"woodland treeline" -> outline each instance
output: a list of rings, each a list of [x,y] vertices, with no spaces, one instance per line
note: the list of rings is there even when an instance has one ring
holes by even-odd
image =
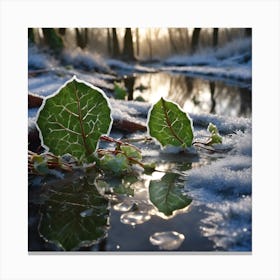
[[[143,58],[151,60],[162,56],[185,53],[192,54],[204,48],[216,48],[238,38],[251,37],[252,33],[251,28],[147,28],[145,29],[141,28],[28,28],[28,37],[29,41],[43,47],[47,47],[56,54],[61,53],[64,49],[75,48],[98,52],[106,56],[127,61],[134,61],[140,58]]]

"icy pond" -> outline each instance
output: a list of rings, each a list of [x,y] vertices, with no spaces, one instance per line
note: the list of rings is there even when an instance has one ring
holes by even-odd
[[[29,92],[41,96],[46,96],[53,93],[68,79],[74,74],[80,78],[98,84],[110,98],[114,118],[136,121],[144,126],[150,106],[162,96],[176,102],[189,114],[193,121],[195,138],[199,139],[207,136],[206,129],[209,122],[215,123],[223,137],[223,141],[217,153],[197,148],[187,152],[168,149],[161,151],[159,145],[152,141],[135,143],[143,152],[143,160],[147,162],[155,162],[158,171],[146,175],[140,172],[120,178],[104,178],[99,181],[89,175],[78,173],[73,176],[68,174],[58,177],[43,178],[39,176],[29,177],[29,251],[54,251],[61,250],[57,237],[79,240],[81,246],[74,248],[83,251],[117,251],[121,252],[164,251],[200,252],[205,251],[232,251],[251,252],[251,183],[252,162],[251,137],[251,81],[218,76],[209,76],[203,72],[198,75],[175,71],[167,71],[161,66],[151,73],[127,71],[125,75],[120,75],[116,80],[124,85],[128,92],[127,100],[116,100],[112,97],[114,76],[96,75],[92,77],[89,73],[75,69],[68,71],[61,67],[57,70],[40,73],[29,77]],[[171,184],[179,184],[184,191],[192,200],[190,205],[182,209],[174,211],[172,215],[166,217],[151,201],[149,195],[150,181],[162,182],[171,178]],[[146,131],[127,132],[114,127],[110,136],[118,139],[139,138],[146,136]],[[73,210],[75,203],[82,205],[94,195],[94,206]],[[29,130],[33,129],[37,108],[29,109]],[[92,229],[92,240],[88,239],[89,229]],[[48,227],[53,231],[47,237]],[[84,224],[88,218],[90,224]],[[74,204],[72,197],[77,197]],[[72,203],[73,209],[68,207]]]

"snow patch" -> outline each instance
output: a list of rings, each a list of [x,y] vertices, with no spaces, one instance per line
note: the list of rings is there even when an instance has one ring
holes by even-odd
[[[121,72],[121,74],[141,73],[152,73],[157,72],[154,68],[150,67],[148,67],[138,64],[133,63],[133,64],[126,63],[126,62],[114,59],[108,59],[107,61],[108,67],[109,65],[111,69],[118,70],[118,72]]]
[[[197,126],[207,128],[210,122],[217,126],[217,127],[219,131],[220,132],[224,134],[228,134],[238,130],[242,130],[242,131],[250,127],[251,127],[251,119],[243,117],[232,117],[220,116],[212,114],[190,114],[190,116],[193,120],[194,127],[195,126]]]
[[[51,68],[57,65],[57,63],[55,59],[46,52],[44,52],[41,50],[39,50],[37,46],[32,44],[28,48],[28,69],[30,70],[34,70]]]
[[[65,64],[69,65],[73,65],[75,68],[84,70],[89,71],[98,71],[108,73],[112,71],[110,69],[104,60],[99,54],[95,53],[91,53],[87,51],[77,48],[77,49],[69,51],[64,51],[62,55],[62,62]]]
[[[215,76],[215,79],[223,78],[226,79],[232,79],[242,81],[246,81],[250,84],[252,77],[252,58],[251,53],[252,43],[250,38],[235,40],[216,50],[210,49],[206,49],[202,52],[191,55],[177,55],[169,58],[164,62],[164,66],[160,70],[178,73],[182,73],[200,76],[207,76],[211,77]]]
[[[207,237],[214,242],[216,248],[228,249],[228,248],[232,251],[252,251],[252,239],[251,241],[252,231],[251,216],[252,202],[251,197],[246,196],[234,202],[228,201],[223,202],[219,204],[215,203],[208,205],[209,210],[206,211],[207,217],[201,221],[202,223],[201,228],[203,235]]]
[[[187,171],[185,189],[194,199],[194,205],[198,206],[203,205],[208,209],[205,211],[206,217],[202,222],[201,227],[203,235],[214,241],[216,247],[226,250],[251,251],[251,204],[252,182],[252,136],[250,127],[244,132],[238,131],[234,134],[228,135],[224,137],[224,146],[231,147],[231,151],[226,154],[222,159],[215,159],[210,164],[198,167]]]

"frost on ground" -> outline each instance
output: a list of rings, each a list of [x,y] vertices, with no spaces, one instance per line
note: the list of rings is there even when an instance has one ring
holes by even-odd
[[[62,57],[62,63],[66,65],[70,65],[77,69],[89,71],[94,71],[106,73],[110,73],[111,71],[107,64],[99,54],[95,53],[94,54],[87,51],[83,51],[80,49],[75,49],[77,50],[65,51],[63,52]]]
[[[160,70],[178,73],[182,73],[201,76],[213,76],[217,79],[221,78],[241,80],[250,82],[252,76],[251,65],[252,67],[251,46],[251,39],[240,39],[229,43],[223,47],[216,50],[205,50],[200,53],[192,55],[179,55],[168,58],[164,63],[164,66]]]
[[[194,202],[197,206],[204,205],[208,208],[205,212],[206,218],[201,221],[201,228],[202,234],[214,242],[216,247],[221,249],[235,251],[251,251],[251,247],[252,219],[251,215],[252,203],[251,195],[252,191],[252,136],[250,126],[244,132],[238,131],[234,134],[225,136],[224,146],[230,147],[231,151],[226,154],[222,159],[218,159],[207,165],[189,170],[186,175],[187,176],[185,188],[194,199]]]
[[[115,70],[121,74],[123,75],[127,74],[136,73],[153,73],[158,72],[153,67],[149,67],[141,65],[137,63],[132,63],[134,64],[124,62],[119,60],[113,59],[108,59],[107,62],[108,66],[110,66],[110,68]]]

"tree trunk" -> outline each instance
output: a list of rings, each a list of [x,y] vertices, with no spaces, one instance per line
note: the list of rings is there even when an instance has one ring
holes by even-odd
[[[139,28],[136,28],[136,53],[137,57],[139,57],[140,51],[139,42],[140,44],[139,40],[140,42],[139,37]]]
[[[178,28],[177,31],[179,33],[180,43],[180,51],[183,50],[184,50],[185,46],[185,42],[184,37],[182,31],[184,30],[182,28]]]
[[[147,38],[149,49],[149,58],[151,61],[153,56],[152,45],[152,39],[151,30],[149,27],[147,34]]]
[[[173,37],[172,30],[171,28],[168,28],[169,39],[172,50],[176,53],[178,53],[178,50],[175,42]]]
[[[76,36],[76,40],[77,46],[81,48],[81,49],[85,49],[87,45],[88,41],[88,30],[87,28],[83,28],[79,29],[80,28],[75,28]]]
[[[112,53],[112,43],[110,31],[110,28],[107,28],[107,47],[108,53],[111,57]]]
[[[61,52],[63,48],[63,42],[59,35],[55,32],[54,28],[42,28],[42,31],[44,36],[44,40],[45,44],[49,46],[51,50],[52,50],[57,54]]]
[[[248,37],[252,37],[252,28],[245,28],[245,36]]]
[[[33,28],[28,28],[28,38],[29,42],[34,43],[35,43],[35,37]]]
[[[131,28],[126,28],[124,38],[124,44],[123,51],[122,55],[124,60],[132,61],[135,60],[133,45],[133,40],[132,35]]]
[[[218,36],[219,28],[213,28],[213,48],[217,48],[218,44]]]
[[[197,50],[199,43],[199,37],[201,29],[202,28],[194,28],[193,35],[192,33],[191,48],[191,52],[193,53]]]
[[[189,53],[190,50],[190,44],[189,31],[187,27],[185,32],[186,36],[186,48]]]
[[[58,32],[61,36],[65,36],[66,32],[66,28],[60,28],[59,27]]]
[[[112,28],[112,54],[113,58],[119,58],[120,56],[120,49],[117,35],[116,28]]]

